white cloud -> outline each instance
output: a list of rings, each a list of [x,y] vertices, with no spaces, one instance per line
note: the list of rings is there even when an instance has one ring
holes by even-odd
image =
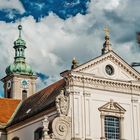
[[[25,12],[25,10],[22,4],[19,0],[0,0],[0,9],[14,9],[20,12],[21,14]]]
[[[23,26],[23,31],[22,35],[24,40],[26,40],[27,44],[26,54],[27,58],[27,62],[31,64],[33,68],[36,72],[41,72],[45,74],[50,76],[48,83],[52,82],[59,78],[59,73],[66,69],[70,69],[71,65],[71,61],[74,56],[82,63],[97,56],[101,54],[102,45],[104,41],[104,34],[103,29],[106,24],[109,25],[111,32],[111,36],[112,48],[122,57],[130,63],[134,61],[140,60],[139,52],[135,42],[135,36],[130,35],[135,35],[135,31],[139,29],[139,21],[140,17],[137,13],[132,20],[131,15],[134,15],[133,10],[136,9],[136,3],[135,7],[131,7],[131,2],[127,3],[115,4],[115,9],[110,11],[110,9],[103,9],[99,6],[104,4],[105,3],[101,0],[100,1],[100,5],[96,1],[92,1],[89,6],[89,12],[87,15],[83,15],[79,14],[66,20],[61,19],[57,16],[52,13],[40,20],[40,22],[36,22],[32,16],[23,18],[21,22]],[[13,62],[14,52],[13,45],[13,41],[17,38],[18,34],[17,25],[18,27],[18,22],[14,23],[10,23],[0,22],[0,47],[2,51],[0,53],[0,64],[1,78],[4,74],[4,71],[7,65]],[[41,83],[39,87],[44,87]],[[125,15],[127,11],[127,18]],[[130,8],[134,8],[129,11]],[[122,7],[124,8],[122,12]]]

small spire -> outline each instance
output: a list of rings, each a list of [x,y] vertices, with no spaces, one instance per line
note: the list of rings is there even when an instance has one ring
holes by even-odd
[[[110,31],[108,27],[106,27],[104,28],[105,36],[105,41],[103,45],[102,54],[104,54],[112,50],[110,42],[110,34],[109,36]]]
[[[73,69],[77,67],[78,67],[78,62],[75,57],[72,59],[72,64],[71,69]]]
[[[21,35],[22,25],[18,25],[19,34],[19,38],[21,38]]]

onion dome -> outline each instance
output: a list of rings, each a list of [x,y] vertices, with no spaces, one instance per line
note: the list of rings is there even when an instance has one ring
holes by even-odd
[[[15,73],[18,74],[22,74],[33,75],[33,72],[31,67],[29,67],[31,66],[26,63],[15,63],[10,65],[6,68],[6,71],[5,71],[7,75],[10,75]]]

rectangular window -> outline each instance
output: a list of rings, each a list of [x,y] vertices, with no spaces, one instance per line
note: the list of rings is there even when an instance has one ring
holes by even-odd
[[[111,116],[105,116],[105,135],[107,140],[120,140],[120,122],[119,118]]]

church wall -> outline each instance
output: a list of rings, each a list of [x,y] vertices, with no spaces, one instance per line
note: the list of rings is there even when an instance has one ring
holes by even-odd
[[[13,127],[13,126],[8,128],[7,131],[7,140],[12,140],[12,138],[17,137],[21,138],[19,139],[22,140],[34,140],[34,132],[39,128],[44,128],[44,122],[46,117],[50,118],[47,120],[51,121],[56,117],[56,113],[55,111],[53,112],[48,113],[44,112],[43,115],[37,116],[32,117],[34,118],[29,118],[29,120],[25,120],[24,122],[20,122],[20,124],[18,124]],[[6,139],[1,139],[4,140]]]
[[[21,138],[19,139],[22,140],[34,140],[34,133],[38,128],[42,127],[42,118],[39,119],[35,121],[31,121],[31,122],[24,125],[22,125],[14,129],[9,130],[8,133],[7,140],[12,140],[12,138],[17,137]]]
[[[116,102],[126,110],[124,114],[124,119],[123,123],[124,123],[123,135],[124,139],[129,140],[136,140],[140,139],[140,129],[139,131],[140,124],[140,98],[139,96],[127,94],[119,92],[113,92],[93,89],[78,87],[73,87],[73,91],[70,96],[71,96],[71,107],[72,109],[71,113],[72,117],[72,137],[75,138],[83,140],[87,139],[96,140],[100,140],[102,128],[101,127],[101,113],[98,109],[105,104],[111,101],[112,99],[115,103]]]

